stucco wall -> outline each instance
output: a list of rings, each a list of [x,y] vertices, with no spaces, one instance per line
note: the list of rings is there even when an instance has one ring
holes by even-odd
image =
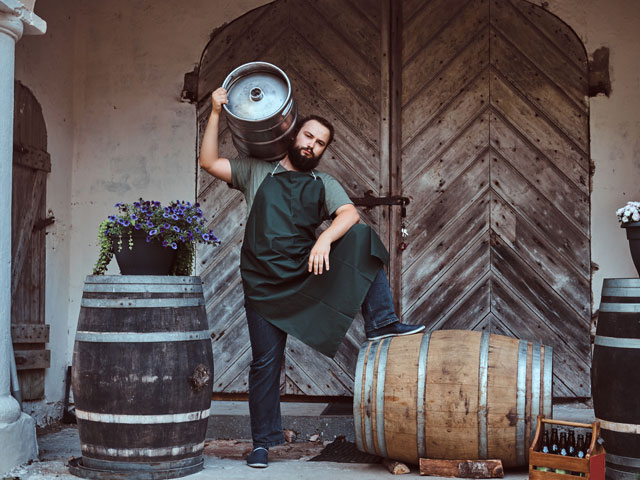
[[[48,183],[47,204],[57,218],[47,238],[47,321],[51,326],[52,367],[47,371],[46,401],[31,405],[41,424],[63,397],[64,369],[70,362],[84,276],[90,273],[98,251],[95,239],[98,223],[113,211],[113,203],[143,196],[165,202],[174,199],[195,199],[195,107],[178,102],[184,74],[195,66],[212,30],[267,1],[263,0],[150,0],[94,2],[75,0],[38,0],[35,12],[49,23],[45,37],[25,37],[18,43],[16,76],[31,89],[41,103],[47,124],[53,168]],[[640,3],[635,0],[537,0],[570,25],[585,44],[588,54],[604,45],[611,49],[612,96],[591,98],[591,152],[596,168],[593,180],[592,209],[592,260],[600,266],[593,280],[594,308],[598,308],[603,277],[635,276],[623,230],[618,227],[614,211],[630,199],[640,200],[640,65],[637,61],[640,38]]]

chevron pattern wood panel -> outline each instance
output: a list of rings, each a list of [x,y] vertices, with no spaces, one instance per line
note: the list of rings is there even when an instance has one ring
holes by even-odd
[[[412,199],[408,209],[409,243],[401,258],[402,286],[402,313],[405,321],[426,324],[430,330],[446,328],[479,329],[540,342],[554,347],[554,396],[590,396],[589,373],[590,277],[589,137],[587,91],[587,58],[581,43],[567,26],[543,9],[521,0],[413,0],[403,2],[402,31],[401,161],[403,193]]]
[[[292,82],[293,94],[302,115],[317,113],[331,120],[336,129],[336,138],[322,159],[320,167],[340,180],[351,197],[363,197],[368,190],[375,195],[384,195],[388,188],[388,149],[385,143],[389,85],[384,79],[388,74],[383,50],[384,6],[383,0],[280,0],[249,13],[215,32],[202,57],[199,76],[198,126],[200,139],[210,112],[210,92],[221,84],[231,70],[244,63],[258,60],[273,63],[284,70]],[[251,354],[243,304],[243,296],[239,268],[239,256],[247,211],[243,196],[205,173],[199,171],[198,198],[213,221],[210,226],[223,242],[218,249],[205,248],[198,251],[199,273],[204,280],[210,326],[213,330],[215,369],[214,388],[216,392],[247,393],[247,380]],[[281,387],[282,393],[322,396],[351,395],[358,347],[364,339],[362,319],[358,316],[335,358],[330,360],[289,337]],[[364,220],[376,229],[385,242],[389,239],[387,210],[373,209],[360,211]],[[221,121],[221,156],[237,156],[226,123]]]

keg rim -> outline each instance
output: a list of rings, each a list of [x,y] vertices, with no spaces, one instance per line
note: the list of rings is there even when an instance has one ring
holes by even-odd
[[[278,73],[286,82],[288,91],[286,98],[280,107],[280,109],[291,101],[292,95],[292,89],[290,80],[283,70],[275,65],[268,62],[260,61],[253,62],[248,62],[237,67],[228,74],[222,84],[222,88],[228,91],[230,86],[239,78],[238,74],[252,67],[258,67],[255,71],[259,72],[262,71],[270,73]],[[265,120],[271,117],[273,115],[269,115],[255,119],[248,119],[238,116],[231,112],[226,103],[222,105],[222,106],[226,113],[228,115],[235,119],[248,123],[257,123]]]

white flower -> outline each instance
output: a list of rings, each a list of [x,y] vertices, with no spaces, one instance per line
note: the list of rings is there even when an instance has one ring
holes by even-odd
[[[631,222],[635,222],[640,221],[640,202],[634,202],[628,202],[624,207],[620,208],[616,211],[616,215],[619,221],[623,224]]]

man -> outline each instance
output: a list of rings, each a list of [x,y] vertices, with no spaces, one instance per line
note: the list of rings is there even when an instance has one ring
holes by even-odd
[[[266,467],[268,463],[268,447],[284,443],[280,412],[279,378],[287,335],[291,334],[324,354],[333,357],[358,310],[362,307],[366,337],[373,339],[417,333],[425,327],[402,324],[395,315],[389,285],[382,267],[388,260],[388,253],[375,232],[359,222],[359,214],[340,184],[330,175],[315,170],[325,150],[333,139],[333,126],[323,118],[314,115],[300,121],[287,155],[277,163],[250,158],[228,159],[219,157],[218,144],[219,119],[222,105],[227,103],[226,90],[219,88],[212,93],[212,111],[202,141],[199,166],[245,194],[249,214],[241,254],[241,272],[245,296],[245,306],[253,356],[249,376],[249,404],[254,448],[246,462],[253,467]],[[315,230],[324,220],[331,218],[330,226],[316,238]]]

